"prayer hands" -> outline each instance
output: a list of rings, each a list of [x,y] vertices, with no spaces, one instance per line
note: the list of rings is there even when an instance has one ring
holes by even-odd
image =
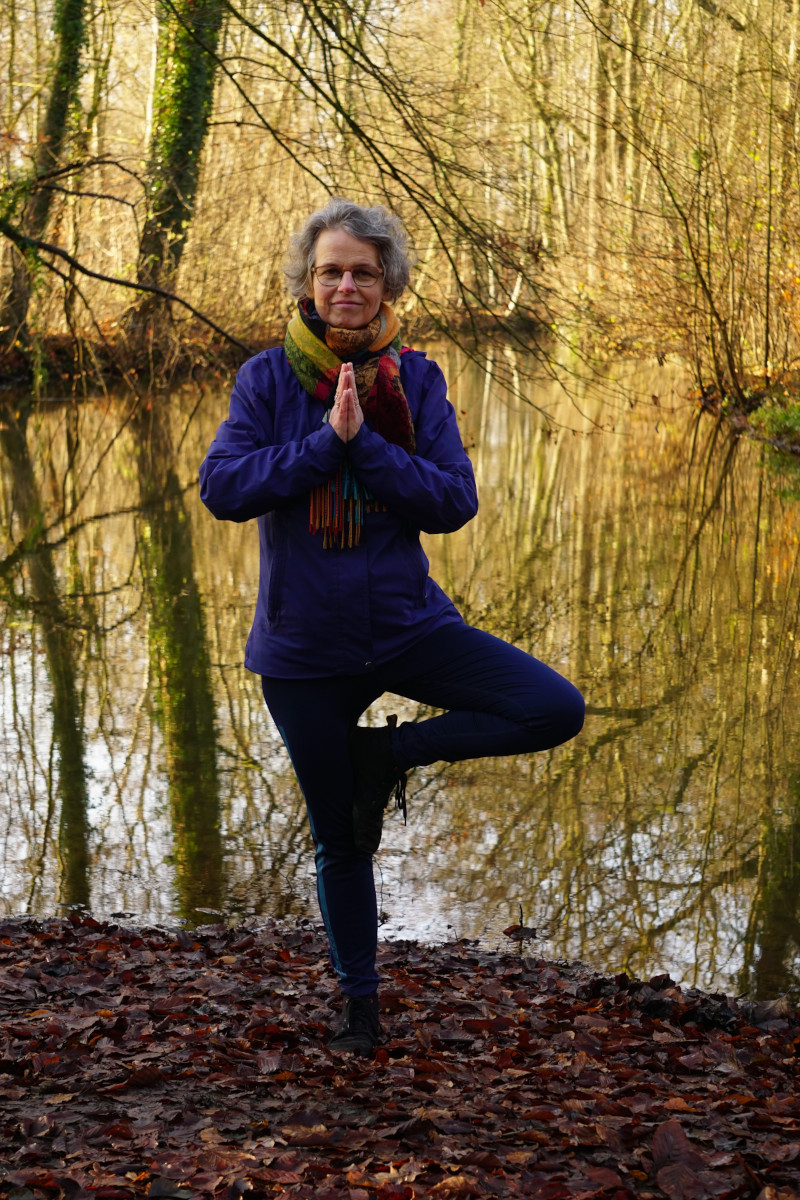
[[[358,399],[353,366],[350,362],[341,365],[334,404],[328,421],[342,441],[348,442],[354,437],[365,420]]]

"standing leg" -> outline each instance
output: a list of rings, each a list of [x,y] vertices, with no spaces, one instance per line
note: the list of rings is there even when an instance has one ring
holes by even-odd
[[[355,849],[352,818],[353,772],[347,737],[361,713],[381,693],[373,677],[350,676],[324,679],[284,679],[262,677],[262,685],[266,703],[284,741],[305,798],[315,851],[319,905],[330,944],[331,961],[346,995],[356,997],[374,994],[378,981],[375,965],[377,938],[377,909],[371,858]]]

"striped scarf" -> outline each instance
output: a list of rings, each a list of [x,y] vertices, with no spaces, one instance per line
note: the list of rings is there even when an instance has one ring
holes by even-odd
[[[325,405],[324,421],[328,422],[333,405],[340,368],[343,362],[352,362],[360,406],[370,427],[387,441],[401,446],[411,455],[415,450],[414,428],[399,374],[401,344],[398,319],[391,308],[383,303],[375,318],[364,328],[353,330],[326,325],[318,316],[311,300],[304,297],[298,303],[298,311],[289,323],[284,344],[285,353],[298,380],[307,393]],[[312,534],[322,531],[324,548],[351,548],[360,544],[365,512],[384,508],[355,476],[347,456],[332,478],[316,486],[310,493],[309,529]]]

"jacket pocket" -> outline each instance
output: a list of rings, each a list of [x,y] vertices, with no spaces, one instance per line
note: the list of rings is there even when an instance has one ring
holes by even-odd
[[[280,521],[275,521],[275,527],[273,549],[271,560],[267,604],[267,620],[270,625],[276,625],[280,616],[283,594],[283,589],[286,561],[286,541],[285,532]]]
[[[416,609],[426,605],[429,562],[421,546],[417,533],[407,534],[405,540],[407,559],[409,566],[409,578],[412,585],[413,605]]]

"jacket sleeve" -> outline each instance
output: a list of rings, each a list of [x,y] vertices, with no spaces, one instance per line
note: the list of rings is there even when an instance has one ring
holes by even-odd
[[[346,447],[358,477],[386,507],[426,533],[447,533],[460,528],[476,514],[478,505],[473,469],[462,443],[454,410],[447,398],[445,378],[436,363],[427,362],[419,386],[421,390],[415,423],[416,453],[411,456],[402,448],[387,441],[364,424]]]
[[[201,499],[215,517],[239,522],[260,516],[306,492],[333,474],[345,454],[345,445],[329,425],[324,425],[301,440],[275,445],[274,439],[275,379],[268,364],[260,355],[241,367],[231,396],[229,417],[221,425],[199,470]]]

